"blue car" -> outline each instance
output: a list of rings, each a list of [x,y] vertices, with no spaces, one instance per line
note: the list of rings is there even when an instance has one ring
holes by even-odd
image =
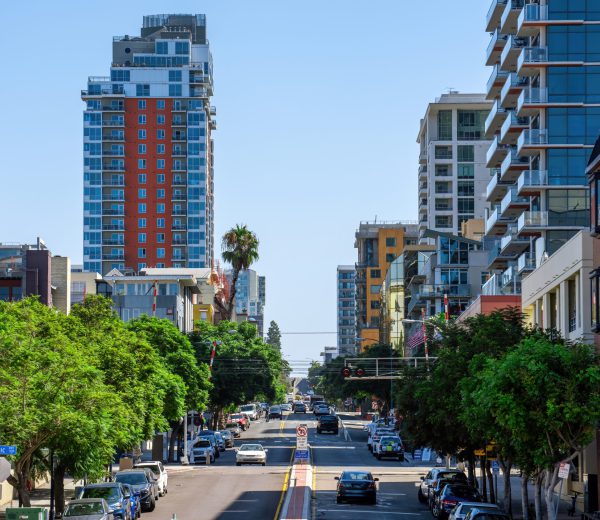
[[[110,513],[112,513],[115,520],[134,520],[131,515],[131,495],[120,482],[107,482],[109,483],[90,484],[80,489],[77,499],[94,498],[104,498],[108,504]]]
[[[128,484],[122,483],[123,487],[129,492],[130,496],[130,506],[131,504],[130,513],[132,519],[136,519],[140,518],[141,514],[141,507],[140,492],[135,490],[132,486]]]

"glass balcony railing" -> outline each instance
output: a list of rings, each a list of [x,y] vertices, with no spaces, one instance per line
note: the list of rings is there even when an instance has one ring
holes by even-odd
[[[493,211],[490,212],[489,216],[486,221],[486,235],[492,229],[498,220],[500,213],[500,204],[492,205]]]
[[[518,60],[518,69],[524,66],[529,66],[534,65],[540,63],[544,63],[548,62],[548,47],[524,47],[522,50]]]
[[[548,144],[548,134],[547,130],[541,129],[526,129],[520,134],[518,141],[518,150],[520,150],[524,147],[534,147],[546,145]]]
[[[492,0],[490,7],[486,16],[486,25],[488,28],[494,20],[498,22],[500,18],[501,8],[506,6],[508,0]]]
[[[499,29],[497,29],[492,33],[490,41],[486,50],[486,60],[489,61],[497,46],[500,46],[506,43],[508,39],[508,35],[504,35],[500,34]]]
[[[502,200],[500,206],[500,215],[504,214],[512,205],[523,205],[528,203],[529,199],[526,197],[522,197],[518,196],[517,186],[512,186],[508,191]]]
[[[526,87],[528,83],[528,79],[519,77],[518,74],[513,72],[509,74],[507,79],[504,85],[501,90],[500,97],[502,104],[511,92],[511,91],[515,92],[516,89],[520,89]]]
[[[520,281],[518,278],[514,278],[514,283],[502,283],[507,280],[502,274],[493,274],[490,278],[482,287],[482,295],[490,296],[505,295],[518,295],[521,291]]]
[[[506,119],[502,125],[500,135],[503,140],[511,130],[520,130],[529,125],[529,117],[518,117],[514,111],[510,111],[510,116]]]
[[[530,271],[536,268],[535,262],[535,258],[533,256],[530,252],[525,252],[518,257],[517,262],[517,271],[520,273],[524,271]]]
[[[520,15],[518,24],[519,28],[525,23],[530,23],[544,21],[548,21],[548,6],[544,6],[537,4],[526,4],[523,10]]]
[[[493,89],[495,84],[503,80],[508,76],[508,72],[501,71],[499,65],[495,65],[492,70],[490,77],[487,83],[487,89],[488,95]]]
[[[545,186],[548,185],[548,172],[545,170],[527,170],[522,172],[518,179],[517,188],[518,192],[521,192],[524,188],[531,187]]]
[[[525,211],[518,219],[518,224],[517,222],[518,231],[521,232],[525,229],[530,228],[537,228],[548,227],[548,211]]]
[[[493,104],[484,124],[486,133],[490,130],[490,128],[496,119],[496,118],[501,117],[506,113],[506,109],[501,106],[498,100]]]

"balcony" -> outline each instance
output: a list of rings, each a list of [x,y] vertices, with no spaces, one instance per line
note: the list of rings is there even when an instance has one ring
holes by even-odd
[[[490,140],[499,130],[507,114],[506,109],[501,107],[498,100],[493,103],[493,104],[491,109],[485,121],[484,130],[485,128],[485,137]]]
[[[519,294],[521,291],[521,282],[520,277],[517,272],[516,264],[511,265],[501,274],[500,281],[502,287],[506,288],[514,294]]]
[[[170,213],[174,216],[186,216],[187,214],[187,210],[185,209],[175,209]]]
[[[522,236],[518,233],[517,225],[513,224],[507,228],[507,234],[500,240],[500,247],[502,254],[514,258],[528,247],[530,243],[529,238]]]
[[[118,104],[112,105],[102,106],[102,111],[109,112],[121,112],[125,111],[125,109],[124,104],[120,103]]]
[[[426,180],[427,178],[427,165],[424,165],[419,167],[418,174],[419,180]]]
[[[518,58],[522,48],[526,46],[528,42],[527,40],[510,35],[501,54],[500,61],[500,66],[501,70],[509,72],[515,72],[517,66]]]
[[[523,90],[528,85],[529,81],[528,78],[521,78],[515,73],[510,73],[508,76],[500,93],[500,103],[503,108],[515,108],[518,102],[519,96]]]
[[[103,260],[113,260],[124,261],[125,259],[124,255],[121,251],[121,253],[113,253],[103,254],[102,257]]]
[[[182,171],[186,171],[187,167],[186,164],[178,161],[174,161],[171,169],[173,171],[177,171],[181,172]]]
[[[528,208],[529,204],[529,199],[518,195],[516,186],[512,186],[507,192],[500,204],[500,214],[502,217],[515,218],[522,213],[522,211]]]
[[[419,196],[424,197],[422,196],[426,197],[428,193],[428,188],[427,183],[420,183],[419,186]]]
[[[124,132],[116,132],[112,132],[103,134],[103,141],[108,142],[123,142],[125,141],[125,137]]]
[[[421,165],[423,165],[427,164],[428,155],[426,149],[422,149],[420,150],[419,161]]]
[[[500,23],[502,15],[507,3],[507,0],[492,0],[491,5],[488,11],[486,18],[486,32],[491,32],[495,30]]]
[[[538,114],[542,108],[556,107],[573,108],[579,108],[584,106],[583,95],[580,100],[573,100],[573,96],[569,96],[569,101],[558,100],[556,95],[552,100],[549,99],[548,88],[526,88],[520,94],[517,103],[517,112],[519,116],[534,116]]]
[[[517,73],[521,76],[530,76],[537,75],[540,67],[548,65],[548,47],[523,47],[517,61]],[[560,63],[556,63],[556,65],[560,65]],[[564,65],[568,65],[568,63],[564,63]]]
[[[503,235],[509,220],[505,218],[501,217],[500,210],[500,205],[498,204],[493,206],[493,210],[486,221],[486,235]]]
[[[500,22],[500,31],[504,34],[515,34],[517,30],[517,25],[519,17],[524,5],[524,0],[509,0],[506,7],[503,12]]]
[[[174,191],[172,195],[172,201],[186,201],[187,199],[187,195],[185,192],[175,191]]]
[[[107,186],[124,187],[125,185],[124,179],[105,179],[102,184],[103,186]]]
[[[529,117],[518,117],[514,111],[511,111],[509,117],[504,122],[501,128],[500,133],[499,140],[501,144],[516,145],[520,135],[529,125]]]
[[[102,212],[103,216],[125,216],[125,212],[124,208],[110,208],[108,209],[103,209]]]
[[[171,227],[172,230],[176,231],[185,230],[187,229],[187,225],[183,224],[173,224]]]
[[[512,285],[508,285],[503,283],[502,275],[494,274],[490,278],[482,287],[482,295],[488,296],[509,295],[516,295],[520,294],[520,283]]]
[[[117,150],[103,150],[102,153],[103,156],[124,157],[125,154],[124,149],[119,149]]]
[[[505,81],[508,76],[508,72],[501,71],[499,65],[495,65],[492,70],[490,77],[487,83],[487,90],[486,99],[493,100],[497,98]]]
[[[519,195],[526,196],[538,195],[541,191],[543,189],[548,186],[548,172],[545,170],[524,170],[518,178],[517,188],[517,192]]]
[[[498,29],[497,29],[491,34],[491,38],[486,51],[486,65],[490,66],[494,65],[499,62],[502,51],[508,39],[508,35],[501,35]]]
[[[174,142],[181,141],[185,141],[186,139],[186,133],[184,132],[174,132],[172,135],[172,141],[176,141]]]
[[[492,175],[486,189],[486,201],[495,203],[498,202],[504,195],[508,186],[510,186],[514,183],[511,181],[501,181],[500,172],[500,168],[492,169]]]
[[[500,166],[505,157],[509,150],[509,148],[507,145],[503,145],[499,143],[498,138],[493,139],[489,148],[486,155],[486,167],[491,168],[496,168]]]
[[[187,184],[187,182],[185,178],[182,178],[178,176],[174,176],[172,181],[171,186],[186,186]]]
[[[539,235],[542,229],[548,227],[548,211],[526,211],[518,218],[517,227],[519,233],[531,235]]]
[[[517,272],[522,275],[522,274],[527,273],[532,271],[536,269],[536,264],[535,259],[531,252],[525,252],[518,257],[517,262]]]
[[[102,226],[102,230],[107,231],[125,231],[125,227],[124,224],[105,224]]]
[[[124,246],[124,239],[105,239],[103,240],[102,241],[102,246]]]
[[[124,202],[125,198],[124,193],[116,193],[118,194],[112,193],[106,193],[108,194],[103,194],[102,199],[104,201],[115,201]]]
[[[548,6],[542,6],[538,4],[526,4],[520,15],[517,24],[517,34],[521,37],[529,37],[537,35],[540,31],[540,27],[548,21]]]
[[[106,171],[112,171],[125,172],[125,165],[120,163],[116,164],[113,163],[109,164],[103,164],[102,170]]]
[[[547,130],[537,129],[526,129],[519,136],[517,144],[517,153],[520,155],[537,155],[541,149],[545,149],[548,145],[548,134]]]
[[[501,269],[506,267],[509,261],[513,260],[513,257],[507,255],[502,253],[500,246],[501,240],[495,240],[492,245],[488,252],[488,269],[492,270],[497,269]]]

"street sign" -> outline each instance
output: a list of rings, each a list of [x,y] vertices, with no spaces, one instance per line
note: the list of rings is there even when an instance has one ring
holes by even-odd
[[[413,460],[421,460],[422,456],[422,450],[418,449],[415,449],[413,453]]]
[[[305,437],[297,437],[297,444],[296,446],[297,450],[307,450],[308,446],[307,438]]]
[[[567,479],[569,475],[570,471],[570,463],[562,462],[564,463],[560,463],[559,469],[558,476],[561,479]]]
[[[430,461],[431,457],[431,449],[429,448],[424,448],[422,454],[422,461]]]
[[[11,466],[10,462],[3,458],[0,458],[0,482],[3,482],[10,476],[11,472]]]
[[[300,424],[296,429],[296,430],[297,437],[307,437],[308,432],[307,427],[308,426],[304,424]]]
[[[17,453],[17,447],[13,445],[0,445],[0,455],[16,455]]]
[[[497,474],[499,473],[500,469],[500,465],[498,461],[497,460],[493,460],[495,461],[492,461],[492,471]]]
[[[299,450],[297,449],[295,453],[295,459],[303,459],[308,460],[309,456],[309,454],[308,450]]]

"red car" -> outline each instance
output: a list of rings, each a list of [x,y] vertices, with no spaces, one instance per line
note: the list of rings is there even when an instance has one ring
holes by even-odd
[[[239,413],[230,415],[229,422],[237,422],[243,431],[247,430],[250,426],[250,422],[248,418],[245,414]]]

